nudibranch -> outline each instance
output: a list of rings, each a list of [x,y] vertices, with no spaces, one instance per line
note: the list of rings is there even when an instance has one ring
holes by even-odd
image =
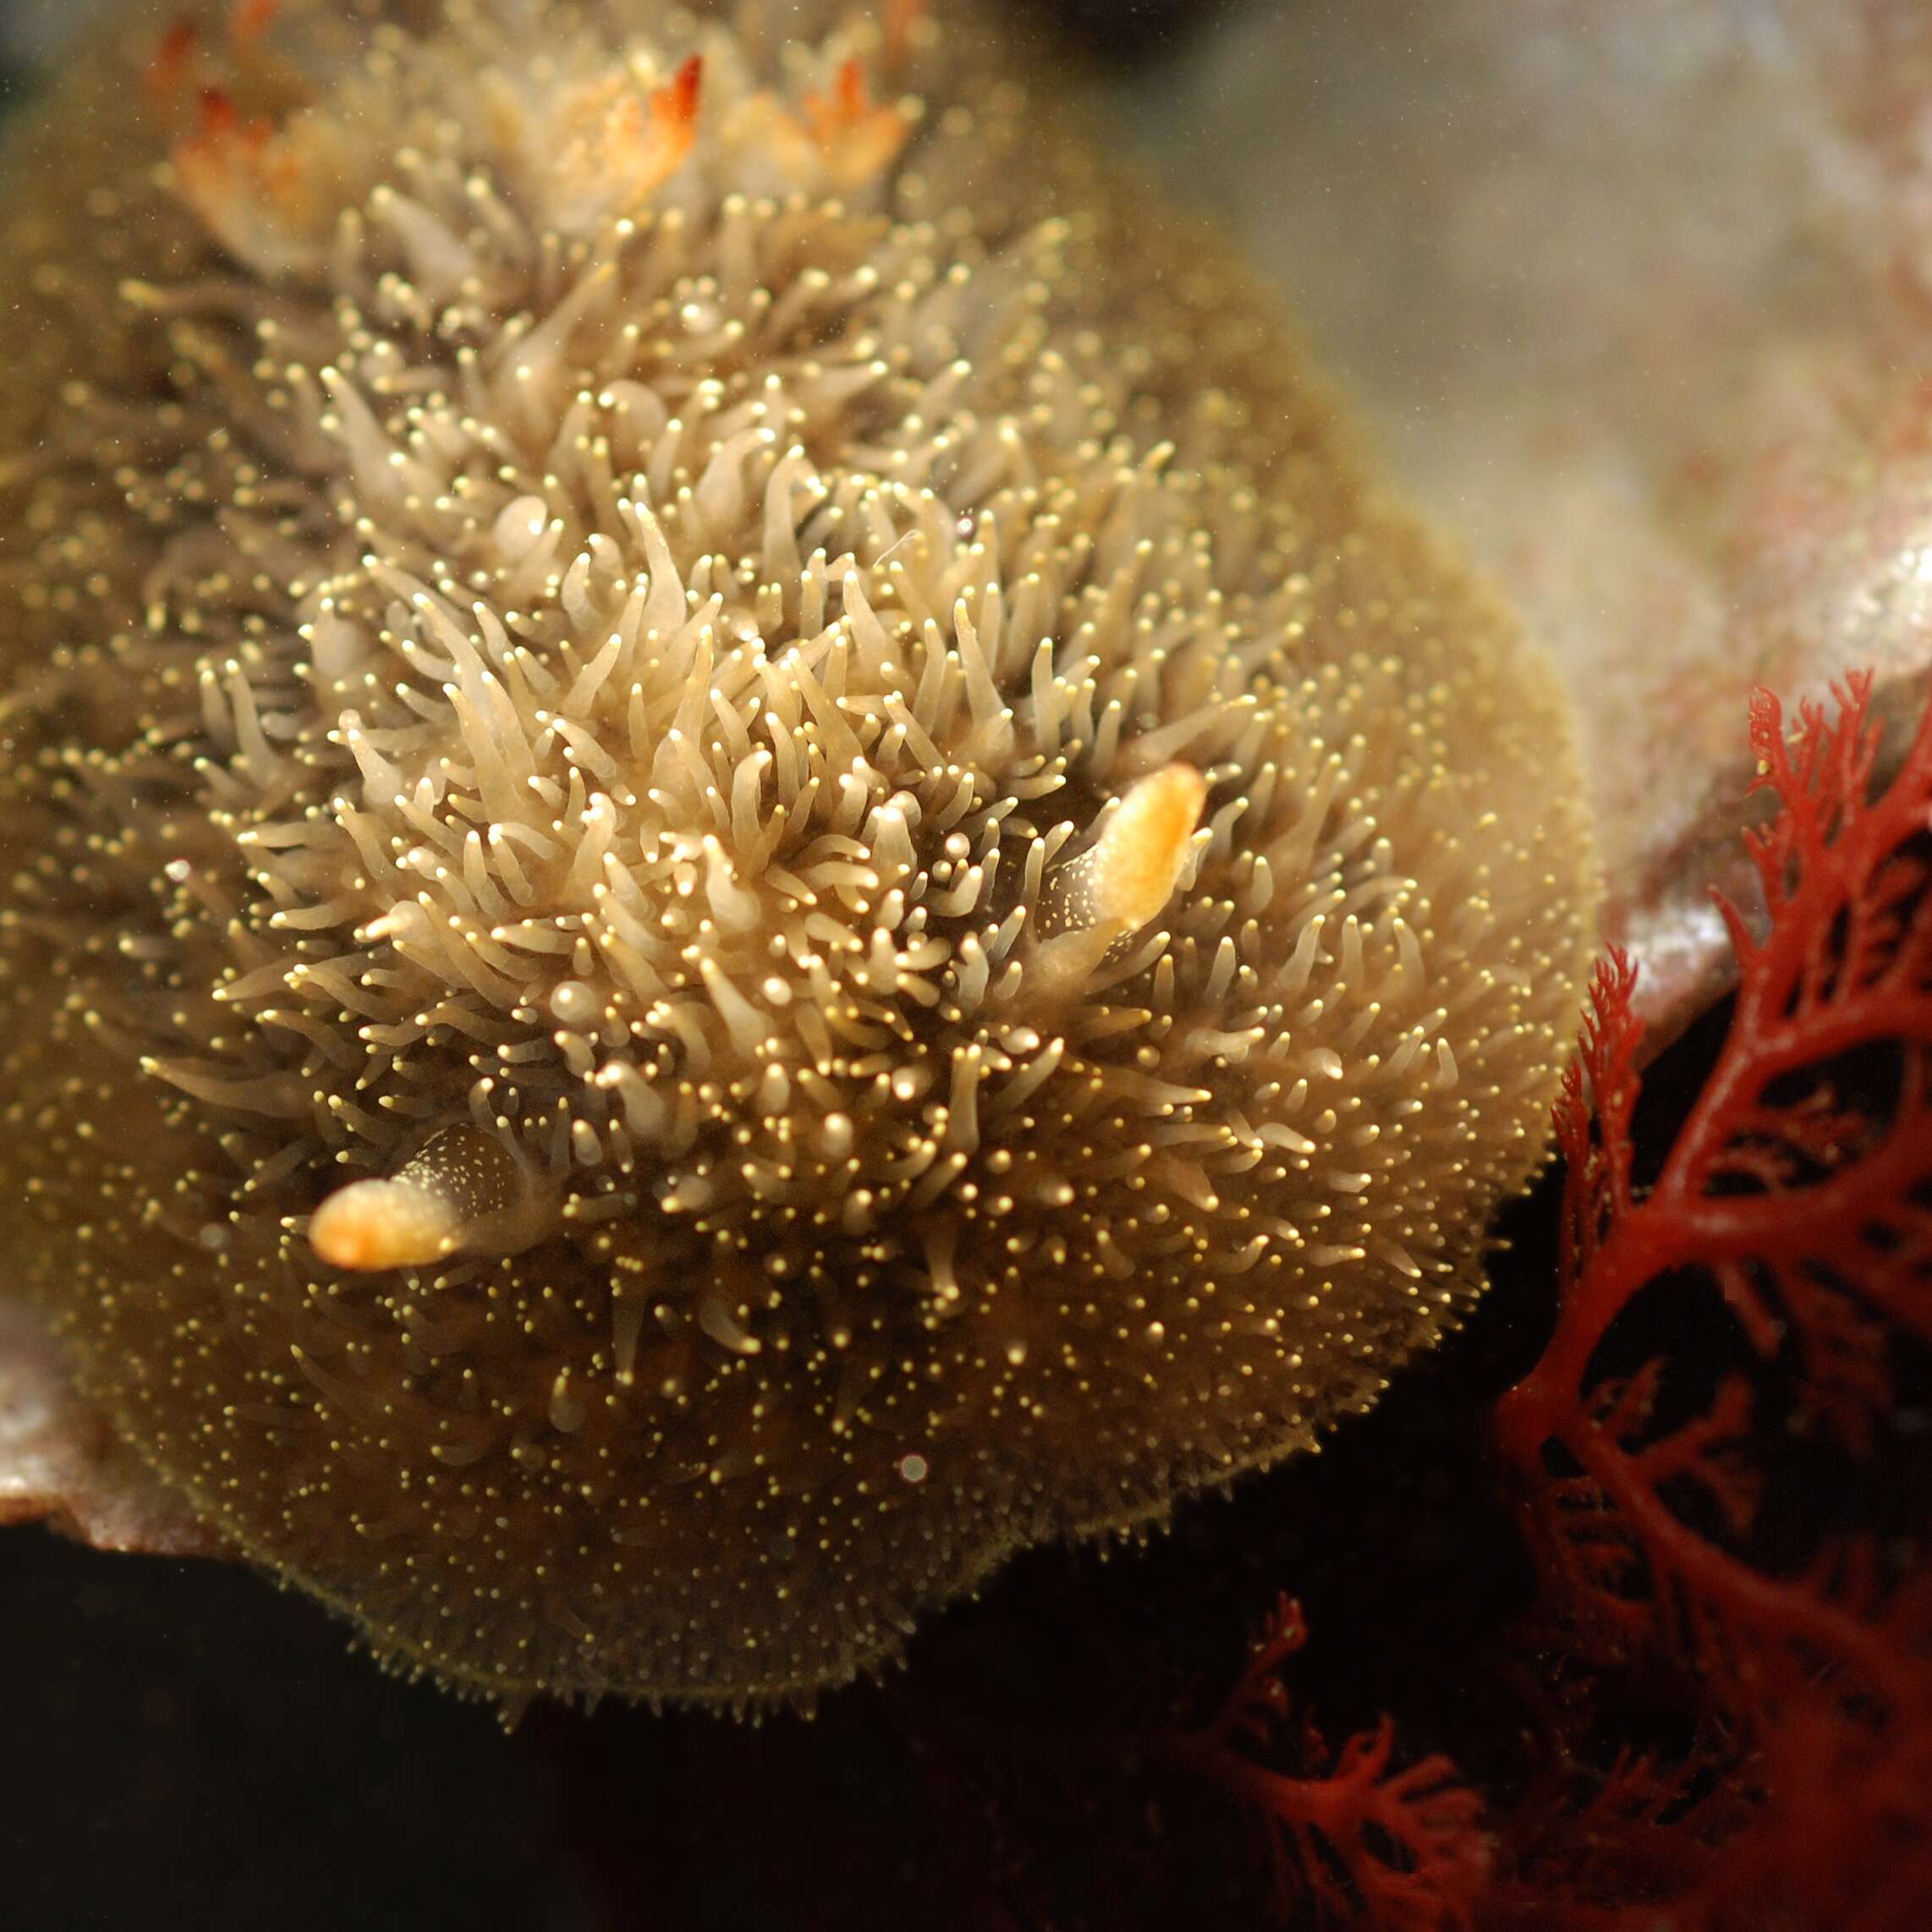
[[[1309,1448],[1469,1308],[1491,1210],[1534,1172],[1590,946],[1595,888],[1569,722],[1551,676],[1482,590],[1369,486],[1267,305],[1212,241],[1120,182],[963,10],[807,0],[672,8],[642,0],[245,0],[95,48],[12,139],[0,245],[0,651],[4,651],[0,1188],[9,1275],[53,1313],[86,1391],[233,1548],[348,1614],[381,1655],[509,1700],[536,1688],[738,1705],[804,1697],[892,1657],[917,1621],[1035,1542],[1158,1525],[1179,1498]]]

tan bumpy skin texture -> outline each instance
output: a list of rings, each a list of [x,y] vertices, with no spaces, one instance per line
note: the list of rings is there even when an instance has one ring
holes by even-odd
[[[380,1655],[507,1699],[535,1688],[755,1705],[844,1681],[1028,1543],[1161,1523],[1177,1498],[1307,1448],[1469,1307],[1490,1212],[1534,1170],[1589,948],[1594,885],[1568,725],[1550,675],[1483,595],[1365,487],[1264,305],[1213,244],[1121,184],[969,18],[906,5],[243,2],[97,47],[12,140],[0,241],[0,648],[5,652],[0,1179],[7,1267],[60,1321],[85,1389],[233,1546],[351,1616]]]

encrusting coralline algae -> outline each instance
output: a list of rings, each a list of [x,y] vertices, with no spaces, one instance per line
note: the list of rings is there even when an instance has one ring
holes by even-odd
[[[1031,1541],[1158,1523],[1176,1497],[1307,1447],[1468,1305],[1490,1211],[1534,1170],[1590,945],[1594,885],[1567,718],[1548,672],[1481,592],[1365,486],[1261,300],[1211,243],[1113,177],[974,18],[914,7],[242,3],[86,58],[13,142],[0,260],[20,302],[0,326],[0,639],[6,678],[1,1187],[9,1265],[61,1323],[84,1386],[227,1540],[354,1617],[378,1652],[469,1687],[750,1703],[806,1694],[894,1654],[914,1622]]]

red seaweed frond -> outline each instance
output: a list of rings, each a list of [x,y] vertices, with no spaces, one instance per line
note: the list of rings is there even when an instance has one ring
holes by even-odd
[[[1636,969],[1622,950],[1613,948],[1594,974],[1578,1055],[1566,1069],[1555,1118],[1559,1147],[1567,1166],[1562,1230],[1562,1273],[1566,1282],[1578,1280],[1608,1229],[1630,1207],[1631,1118],[1639,1087],[1634,1063],[1644,1030],[1632,1007]]]
[[[1932,1613],[1902,1577],[1913,1567],[1872,1531],[1833,1521],[1802,1534],[1764,1498],[1803,1453],[1854,1472],[1889,1425],[1902,1351],[1932,1342],[1932,718],[1924,723],[1890,788],[1874,794],[1878,736],[1868,716],[1870,680],[1858,678],[1839,694],[1836,714],[1807,704],[1788,741],[1778,702],[1761,692],[1752,704],[1752,742],[1778,814],[1748,838],[1770,918],[1761,938],[1727,905],[1742,972],[1725,1046],[1646,1196],[1633,1188],[1633,974],[1620,955],[1599,969],[1580,1051],[1556,1113],[1566,1171],[1562,1275],[1556,1329],[1540,1361],[1496,1405],[1495,1437],[1521,1483],[1524,1519],[1546,1578],[1542,1634],[1556,1630],[1597,1668],[1676,1671],[1701,1735],[1728,1741],[1701,1788],[1734,1801],[1726,1854],[1671,1898],[1673,1926],[1758,1925],[1781,1896],[1830,1900],[1788,1872],[1793,1841],[1864,1847],[1918,1819],[1910,1879],[1869,1873],[1845,1924],[1906,1924],[1883,1897],[1932,1905],[1922,1797],[1907,1798],[1907,1769],[1932,1754]],[[1669,1827],[1688,1847],[1690,1798],[1665,1779],[1626,1823]],[[1732,1341],[1683,1343],[1722,1314]],[[1571,1831],[1588,1830],[1589,1801],[1572,1809]],[[1792,1924],[1837,1923],[1792,1912]]]
[[[1867,722],[1873,679],[1869,672],[1852,675],[1841,690],[1836,717],[1811,700],[1801,702],[1796,748],[1785,736],[1782,705],[1774,694],[1761,689],[1753,693],[1749,710],[1749,743],[1759,766],[1754,789],[1775,793],[1780,809],[1770,825],[1746,832],[1743,840],[1757,869],[1770,914],[1775,922],[1806,876],[1814,876],[1827,852],[1852,828],[1865,810],[1876,756],[1876,734]],[[1739,953],[1742,963],[1751,943],[1747,936]]]
[[[1491,1841],[1482,1824],[1482,1802],[1446,1756],[1434,1754],[1398,1766],[1396,1726],[1386,1715],[1331,1755],[1314,1724],[1297,1718],[1282,1670],[1306,1639],[1299,1605],[1284,1595],[1233,1685],[1206,1725],[1156,1737],[1143,1746],[1147,1756],[1210,1781],[1239,1806],[1256,1834],[1273,1877],[1276,1910],[1283,1924],[1298,1924],[1310,1909],[1327,1924],[1385,1928],[1390,1932],[1448,1932],[1474,1926],[1490,1866]]]
[[[1683,1913],[1714,1871],[1714,1852],[1758,1820],[1761,1798],[1755,1762],[1699,1750],[1682,1761],[1626,1750],[1601,1774],[1553,1779],[1519,1805],[1505,1824],[1498,1878],[1485,1902],[1484,1932],[1539,1932],[1559,1922],[1571,1932],[1631,1932],[1656,1922],[1658,1903],[1670,1902],[1671,1932],[1689,1932],[1694,1919]]]
[[[1734,909],[1743,977],[1732,1029],[1712,1075],[1644,1202],[1633,1202],[1629,1182],[1637,1026],[1628,1012],[1633,975],[1620,955],[1599,969],[1580,1056],[1557,1109],[1557,1131],[1567,1158],[1565,1264],[1559,1326],[1543,1362],[1501,1406],[1498,1425],[1518,1463],[1586,1412],[1584,1382],[1591,1354],[1642,1289],[1672,1272],[1696,1271],[1713,1284],[1760,1358],[1793,1348],[1815,1413],[1854,1446],[1889,1389],[1882,1355],[1891,1329],[1932,1341],[1932,728],[1922,729],[1898,778],[1880,800],[1869,799],[1876,736],[1866,720],[1869,680],[1852,681],[1836,721],[1808,705],[1796,749],[1787,745],[1777,703],[1760,693],[1753,710],[1753,742],[1782,808],[1776,821],[1752,836],[1773,918],[1767,937],[1753,941]]]

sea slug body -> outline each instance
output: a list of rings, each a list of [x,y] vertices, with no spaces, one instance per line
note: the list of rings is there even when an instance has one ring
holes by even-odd
[[[958,9],[891,6],[291,3],[189,9],[173,34],[96,50],[12,141],[0,258],[19,304],[0,317],[0,826],[9,884],[0,919],[0,1188],[8,1267],[61,1325],[81,1380],[139,1451],[244,1553],[350,1614],[381,1654],[467,1687],[746,1703],[806,1695],[894,1655],[915,1622],[1034,1541],[1160,1523],[1177,1497],[1305,1449],[1469,1306],[1490,1213],[1535,1169],[1591,940],[1591,862],[1566,716],[1551,678],[1480,590],[1368,488],[1263,304],[1210,243],[1122,186]]]

